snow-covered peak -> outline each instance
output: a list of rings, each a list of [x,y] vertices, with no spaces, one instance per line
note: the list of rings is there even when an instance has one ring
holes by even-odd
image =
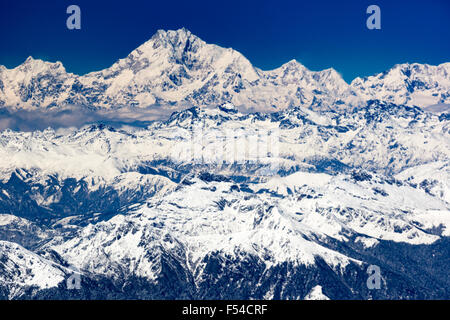
[[[185,68],[184,72],[201,72],[204,74],[208,72],[221,72],[229,66],[245,69],[248,68],[252,69],[250,62],[235,50],[222,48],[216,45],[208,44],[184,28],[177,30],[160,30],[149,40],[134,50],[124,59],[120,60],[110,68],[114,70],[120,69],[125,67],[131,69],[135,74],[143,69],[148,76],[158,70],[162,75],[168,72],[183,72],[180,66]],[[176,75],[182,77],[188,75]]]
[[[336,82],[337,81],[342,82],[346,83],[345,82],[342,77],[336,70],[332,68],[328,68],[328,69],[323,70],[316,73],[321,80],[325,82],[326,81]]]
[[[309,71],[306,67],[296,60],[294,59],[292,59],[278,68],[277,68],[271,71],[278,72],[276,71],[291,72],[304,72]]]
[[[337,100],[342,100],[348,86],[335,72],[328,70],[321,72],[310,71],[294,59],[276,70],[264,71],[257,69],[240,53],[230,48],[224,48],[205,42],[185,29],[165,31],[161,29],[151,38],[124,58],[119,60],[109,68],[82,76],[66,74],[61,64],[48,64],[38,60],[30,59],[21,67],[28,80],[14,74],[9,80],[3,81],[6,91],[4,95],[0,95],[0,104],[20,108],[74,105],[106,108],[122,106],[130,106],[145,107],[157,104],[163,108],[167,105],[190,104],[199,106],[223,104],[229,102],[244,109],[260,111],[275,111],[284,109],[290,106],[309,105],[315,101],[317,106],[322,102],[331,105]],[[42,84],[37,91],[35,83],[40,80],[40,74],[52,74],[55,85],[48,90]]]
[[[124,62],[137,61],[141,60],[154,63],[163,63],[163,61],[157,61],[164,59],[168,60],[167,62],[179,63],[188,62],[183,60],[190,54],[195,54],[199,49],[207,44],[202,40],[184,28],[177,30],[158,30],[154,36],[134,50],[124,59],[118,61],[120,66],[127,66]]]
[[[190,103],[197,105],[204,105],[227,102],[246,83],[251,83],[259,79],[258,72],[244,56],[231,48],[227,49],[214,45],[208,44],[185,29],[175,30],[159,31],[148,41],[136,49],[125,58],[120,60],[107,69],[80,77],[79,80],[84,87],[89,87],[95,84],[96,89],[100,95],[95,101],[96,105],[108,107],[113,103],[116,107],[127,105],[145,107],[157,103],[161,104]]]
[[[436,66],[426,64],[412,63],[413,64],[405,63],[396,65],[391,69],[373,76],[362,78],[356,78],[351,84],[352,88],[356,91],[363,97],[367,99],[376,99],[397,104],[413,105],[421,107],[425,107],[441,103],[446,104],[450,104],[450,63],[446,63]]]
[[[149,45],[159,44],[167,46],[171,46],[174,50],[194,50],[200,46],[207,44],[198,37],[194,35],[188,30],[183,28],[176,30],[158,30],[154,36],[147,42],[137,49],[143,49]],[[189,45],[194,45],[190,47]]]
[[[322,289],[323,288],[319,285],[318,285],[314,287],[313,287],[306,297],[305,295],[304,301],[305,300],[330,300],[327,296],[323,294]]]
[[[64,105],[63,101],[67,101],[68,93],[72,88],[73,81],[76,76],[67,72],[61,62],[50,63],[39,59],[35,59],[29,56],[24,63],[12,69],[6,69],[0,70],[0,106],[9,107],[15,109],[30,109],[60,105]]]
[[[30,55],[22,64],[12,70],[30,74],[35,75],[42,73],[62,74],[66,72],[66,71],[63,65],[60,61],[55,62],[55,63],[44,61],[40,59],[35,59]]]

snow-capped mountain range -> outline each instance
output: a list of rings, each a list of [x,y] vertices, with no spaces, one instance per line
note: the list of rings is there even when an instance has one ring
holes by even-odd
[[[0,133],[0,206],[4,255],[0,282],[4,298],[105,298],[264,298],[268,299],[355,298],[440,298],[449,296],[447,276],[450,221],[449,118],[425,112],[419,108],[372,101],[364,107],[343,112],[315,111],[305,107],[292,108],[269,114],[242,114],[231,103],[211,108],[195,107],[175,113],[165,121],[156,122],[144,129],[116,129],[103,125],[92,125],[81,128],[23,132],[7,130]],[[372,263],[381,267],[383,278],[383,289],[372,291],[366,287],[367,269]],[[81,271],[83,284],[82,290],[67,290],[65,280],[70,274],[70,267]],[[21,264],[45,264],[45,268],[31,269],[26,279],[11,267],[17,260],[20,251]],[[273,147],[262,153],[260,147],[267,143],[268,136]]]
[[[0,299],[380,299],[448,299],[450,295],[448,273],[450,248],[450,118],[447,112],[428,112],[450,104],[450,65],[401,64],[382,74],[346,83],[334,69],[312,72],[294,60],[272,71],[260,71],[238,52],[208,44],[184,29],[159,32],[128,56],[107,69],[82,76],[67,73],[62,64],[30,59],[15,69],[0,68],[0,104],[8,110],[54,110],[72,106],[113,111],[126,106],[128,111],[157,108],[172,115],[143,127],[92,124],[77,128],[53,128],[26,132],[7,129],[0,132]],[[381,272],[380,289],[367,286],[370,265],[378,266]],[[67,282],[75,273],[80,277],[80,288],[71,289]]]
[[[450,62],[435,66],[423,64],[400,64],[381,74],[362,79],[358,78],[348,85],[333,68],[321,71],[310,71],[294,59],[274,70],[264,71],[255,67],[240,53],[232,49],[206,43],[184,28],[174,31],[158,31],[152,38],[107,69],[80,76],[66,72],[61,62],[51,63],[29,57],[23,64],[13,69],[0,66],[0,106],[16,109],[59,108],[66,106],[85,106],[91,108],[116,108],[121,107],[160,108],[167,113],[184,108],[188,105],[200,106],[221,104],[229,101],[242,110],[253,111],[279,111],[291,106],[307,106],[318,109],[358,107],[366,100],[380,100],[392,103],[423,107],[450,104]]]

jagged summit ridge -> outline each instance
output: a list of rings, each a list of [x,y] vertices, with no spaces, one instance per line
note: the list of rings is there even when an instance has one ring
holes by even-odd
[[[370,99],[376,99],[397,104],[413,105],[421,107],[425,107],[437,104],[450,104],[450,63],[445,63],[435,66],[426,64],[412,63],[405,63],[396,65],[391,69],[373,76],[362,78],[357,78],[351,83],[351,87],[360,94],[363,98]]]
[[[376,99],[391,103],[422,106],[450,102],[450,88],[449,63],[436,66],[416,64],[395,65],[391,70],[371,77],[355,79],[350,85],[345,82],[337,71],[331,68],[320,71],[311,71],[294,59],[273,70],[265,71],[253,66],[249,60],[236,50],[207,43],[184,28],[177,30],[159,30],[146,42],[108,68],[81,76],[67,73],[60,62],[50,63],[29,58],[21,65],[13,69],[0,68],[0,106],[16,109],[28,109],[62,107],[69,105],[85,106],[90,108],[147,107],[165,108],[178,110],[187,104],[201,106],[232,103],[244,111],[278,111],[294,106],[305,106],[320,110],[352,108],[364,105],[365,101]]]

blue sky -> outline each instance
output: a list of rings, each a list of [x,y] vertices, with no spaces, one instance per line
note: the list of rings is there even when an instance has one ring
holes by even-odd
[[[273,69],[292,59],[296,59],[313,71],[332,67],[342,74],[345,80],[349,82],[357,76],[366,76],[386,70],[398,63],[411,62],[438,64],[450,61],[450,0],[408,1],[404,0],[306,1],[293,0],[263,1],[243,0],[173,1],[104,1],[64,0],[42,1],[2,0],[0,4],[0,64],[11,68],[21,63],[29,56],[51,61],[62,61],[67,71],[82,74],[108,67],[118,59],[126,56],[134,49],[147,40],[159,29],[176,29],[185,27],[207,42],[233,48],[241,52],[256,66],[262,69]],[[67,30],[66,25],[66,8],[73,3],[79,5],[82,13],[81,30]],[[367,30],[366,25],[366,7],[376,3],[381,9],[381,30]]]

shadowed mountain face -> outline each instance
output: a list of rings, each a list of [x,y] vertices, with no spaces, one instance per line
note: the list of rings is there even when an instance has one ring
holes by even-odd
[[[274,70],[264,71],[254,67],[240,52],[206,43],[185,29],[174,31],[159,31],[149,40],[109,68],[81,76],[67,73],[60,62],[51,63],[29,58],[21,65],[14,69],[0,68],[0,105],[12,109],[51,109],[72,106],[83,106],[91,108],[108,108],[130,107],[158,109],[160,117],[190,105],[201,106],[231,102],[242,111],[279,111],[291,106],[309,106],[315,110],[342,109],[361,106],[366,101],[375,99],[397,104],[424,107],[431,105],[450,103],[450,67],[448,63],[435,66],[416,64],[397,65],[384,73],[363,79],[358,78],[348,85],[335,70],[311,71],[293,60]]]

